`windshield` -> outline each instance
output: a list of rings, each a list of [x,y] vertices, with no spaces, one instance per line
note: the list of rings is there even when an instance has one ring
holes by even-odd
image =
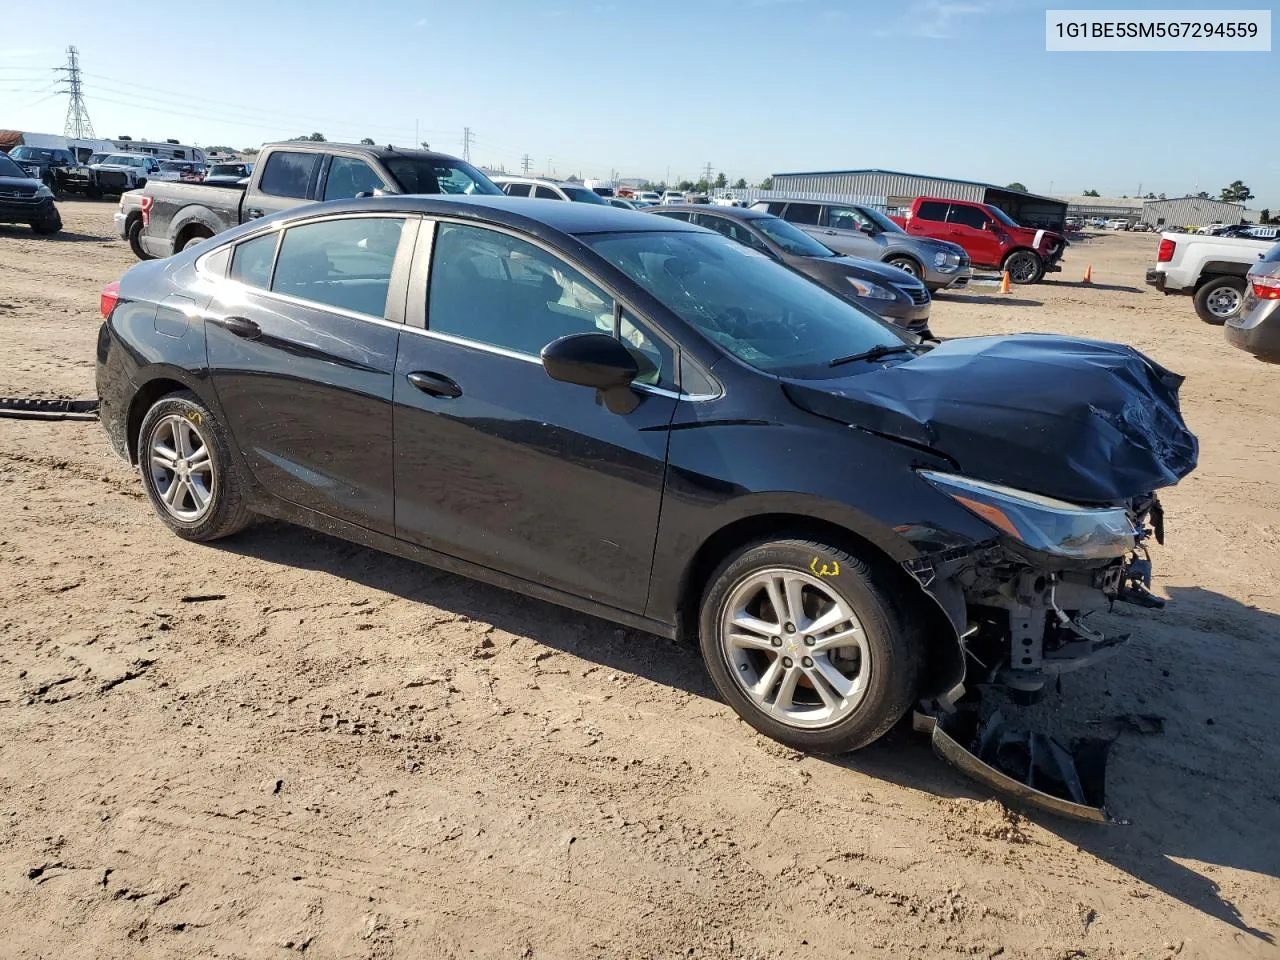
[[[882,231],[890,233],[905,233],[904,230],[885,215],[873,208],[865,207],[857,207],[857,212],[867,219],[875,223]]]
[[[42,161],[52,160],[53,156],[53,151],[48,149],[43,149],[26,146],[19,146],[10,151],[9,156],[17,160]]]
[[[829,258],[837,254],[792,224],[776,216],[764,216],[751,221],[752,224],[787,253],[798,256]]]
[[[700,232],[648,232],[583,235],[579,238],[691,326],[735,356],[754,367],[774,374],[816,379],[848,375],[850,367],[830,369],[830,360],[882,346],[901,346],[904,341],[870,313],[843,300],[773,260],[723,236]]]
[[[578,187],[568,186],[563,186],[559,189],[572,201],[586,203],[591,203],[608,205],[608,201],[593,191]]]
[[[8,155],[0,154],[0,177],[4,177],[28,179],[28,174],[11,159]]]
[[[1016,227],[1020,227],[1020,225],[1002,210],[992,205],[987,204],[985,209],[998,219],[1002,223],[1007,226]]]
[[[405,194],[433,194],[502,195],[502,191],[480,171],[464,161],[451,159],[404,156],[382,157],[382,161]]]
[[[248,175],[248,169],[246,165],[242,164],[215,164],[210,169],[209,176],[230,176],[243,177]]]

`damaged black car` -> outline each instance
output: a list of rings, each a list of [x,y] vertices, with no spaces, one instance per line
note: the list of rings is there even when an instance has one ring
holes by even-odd
[[[308,206],[248,223],[167,260],[137,264],[105,292],[97,363],[102,422],[116,450],[136,464],[157,517],[180,537],[208,541],[236,533],[256,514],[285,519],[661,635],[696,637],[719,693],[754,728],[802,751],[843,752],[874,742],[914,706],[936,716],[953,709],[967,683],[994,684],[1032,700],[1053,677],[1113,653],[1117,641],[1091,627],[1088,615],[1117,601],[1155,608],[1150,551],[1165,529],[1157,493],[1194,469],[1198,449],[1178,410],[1179,377],[1127,346],[1054,336],[1020,335],[922,343],[751,250],[700,227],[613,208],[508,197],[383,197]]]

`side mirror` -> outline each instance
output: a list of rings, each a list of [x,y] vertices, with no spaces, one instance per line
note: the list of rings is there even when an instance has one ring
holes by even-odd
[[[876,228],[873,224],[867,223],[859,224],[857,229],[862,233],[868,235],[874,235]]]
[[[632,382],[639,373],[638,363],[630,351],[618,340],[604,333],[583,333],[562,337],[546,345],[541,352],[542,366],[553,380],[594,388],[609,410],[615,413],[629,413],[638,405],[639,399],[631,389]]]

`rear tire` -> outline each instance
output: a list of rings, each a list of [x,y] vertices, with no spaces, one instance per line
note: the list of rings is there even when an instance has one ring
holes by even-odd
[[[800,751],[839,754],[868,745],[890,729],[917,698],[922,656],[920,637],[910,628],[896,598],[870,566],[848,552],[824,543],[799,540],[772,540],[748,546],[727,559],[711,577],[700,610],[700,644],[705,663],[720,694],[743,719],[761,733]]]
[[[1044,272],[1044,265],[1039,256],[1029,250],[1019,250],[1012,253],[1005,259],[1002,269],[1008,272],[1012,283],[1024,285],[1037,283],[1042,279]]]
[[[132,251],[138,259],[144,261],[154,259],[141,245],[140,239],[143,225],[140,217],[130,221],[128,228],[128,242]]]
[[[147,412],[140,427],[137,444],[139,467],[146,494],[161,521],[174,533],[186,540],[206,542],[232,535],[247,526],[251,518],[245,504],[243,483],[236,471],[227,434],[210,411],[194,393],[183,391],[163,396]]]
[[[185,238],[178,252],[186,250],[202,242],[211,238],[211,235],[204,233],[195,233]]]
[[[1222,325],[1239,315],[1243,305],[1246,283],[1244,277],[1230,276],[1224,276],[1210,279],[1195,292],[1194,303],[1197,314],[1204,322],[1214,325]]]

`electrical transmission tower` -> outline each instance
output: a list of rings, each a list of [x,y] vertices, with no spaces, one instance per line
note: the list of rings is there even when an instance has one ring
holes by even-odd
[[[470,127],[464,127],[463,159],[469,162],[471,158],[470,153],[471,144],[474,138]]]
[[[91,139],[95,137],[94,131],[84,100],[77,48],[73,45],[67,48],[68,59],[66,67],[54,68],[66,76],[59,82],[65,85],[61,92],[68,92],[70,97],[64,128],[64,136],[75,139]]]
[[[532,159],[526,152],[521,158],[522,171],[525,175],[529,175]]]
[[[704,169],[704,181],[710,186],[712,179],[712,163],[706,162]]]

